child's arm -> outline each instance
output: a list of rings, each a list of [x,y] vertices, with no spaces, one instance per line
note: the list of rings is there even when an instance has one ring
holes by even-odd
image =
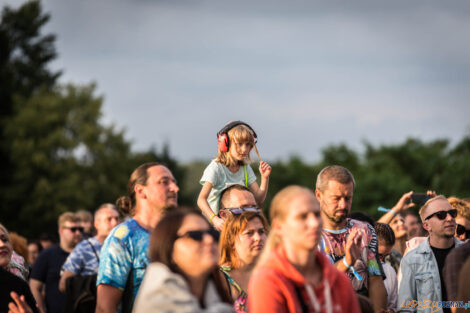
[[[199,208],[200,208],[202,212],[218,231],[222,230],[224,224],[224,220],[220,218],[214,213],[210,207],[208,202],[207,199],[213,186],[211,183],[206,181],[204,184],[198,197],[197,204]]]
[[[256,181],[252,183],[249,187],[249,188],[253,193],[258,204],[260,206],[262,205],[266,197],[267,191],[268,190],[269,178],[271,172],[271,168],[269,164],[264,161],[261,161],[260,164],[259,169],[261,176],[261,184],[258,188],[258,185]]]

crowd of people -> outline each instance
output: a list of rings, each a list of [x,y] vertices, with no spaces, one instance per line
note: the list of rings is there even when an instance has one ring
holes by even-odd
[[[359,211],[351,212],[356,182],[352,173],[340,165],[329,165],[321,170],[312,189],[294,185],[286,187],[274,195],[269,208],[269,223],[262,210],[268,188],[271,166],[260,159],[260,186],[250,165],[250,153],[253,148],[258,155],[255,131],[245,123],[236,121],[229,123],[218,132],[218,155],[206,168],[200,181],[202,188],[195,208],[178,206],[179,187],[170,169],[160,163],[145,163],[134,170],[129,179],[127,195],[119,198],[115,205],[108,203],[99,206],[93,214],[85,211],[63,213],[58,218],[59,243],[55,244],[46,236],[30,241],[0,225],[0,313],[127,312],[143,313],[162,312],[405,312],[458,312],[470,307],[470,199],[447,198],[430,190],[418,200],[412,191],[406,193],[377,221]]]

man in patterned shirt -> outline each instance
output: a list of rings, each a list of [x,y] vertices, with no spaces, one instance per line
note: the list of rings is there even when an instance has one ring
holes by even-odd
[[[96,230],[96,236],[81,241],[73,250],[62,267],[61,279],[59,283],[59,290],[65,294],[66,281],[68,278],[75,275],[93,275],[98,273],[99,259],[100,251],[104,241],[113,228],[119,223],[119,214],[113,204],[102,204],[95,212],[94,217],[94,226]]]
[[[336,165],[324,167],[317,177],[315,193],[320,204],[321,214],[323,222],[322,239],[319,247],[336,267],[347,274],[350,278],[354,289],[359,293],[368,296],[373,304],[376,312],[386,308],[386,292],[383,281],[383,270],[377,258],[377,239],[374,228],[367,223],[348,218],[351,208],[355,182],[352,174],[346,168]]]
[[[155,227],[166,211],[177,206],[177,194],[179,189],[170,170],[164,166],[157,163],[145,163],[137,168],[131,175],[128,185],[128,197],[122,197],[118,199],[117,204],[120,211],[131,218],[114,228],[104,243],[101,254],[97,282],[97,300],[96,313],[119,311],[123,313],[131,312],[134,301],[145,273],[146,267],[149,263],[148,252],[150,231]]]

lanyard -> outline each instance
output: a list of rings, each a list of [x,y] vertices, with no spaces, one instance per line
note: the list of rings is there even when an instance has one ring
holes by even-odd
[[[315,294],[312,288],[309,283],[306,283],[305,286],[307,293],[314,308],[315,312],[321,312],[321,307]],[[326,310],[327,313],[332,313],[332,306],[331,291],[327,280],[325,280],[324,285],[324,294]]]

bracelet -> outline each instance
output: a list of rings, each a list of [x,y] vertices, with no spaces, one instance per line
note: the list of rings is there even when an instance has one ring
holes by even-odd
[[[348,268],[346,269],[350,269],[357,280],[362,281],[363,278],[362,277],[354,268],[354,267],[348,264],[345,257],[343,257],[342,262],[343,260],[343,264]]]
[[[397,213],[392,209],[391,208],[390,212],[393,213],[394,216],[397,216]]]
[[[213,222],[212,221],[215,216],[218,216],[214,213],[213,212],[209,219],[210,223],[213,224]]]

